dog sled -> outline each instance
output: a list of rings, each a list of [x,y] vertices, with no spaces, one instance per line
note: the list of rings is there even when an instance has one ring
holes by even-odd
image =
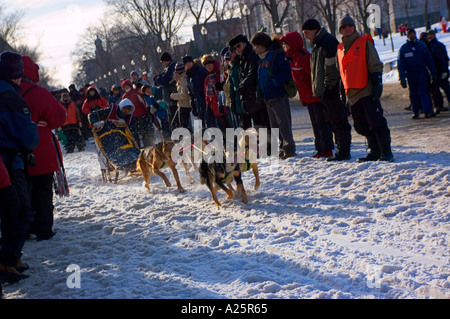
[[[112,182],[114,178],[114,183],[136,170],[136,164],[140,154],[140,150],[127,125],[116,122],[108,121],[99,126],[94,126],[92,132],[95,140],[101,168],[103,182]]]

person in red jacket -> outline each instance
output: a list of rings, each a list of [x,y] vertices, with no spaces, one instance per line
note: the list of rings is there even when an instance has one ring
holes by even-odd
[[[94,84],[87,89],[86,94],[86,99],[83,104],[82,107],[82,113],[86,115],[90,114],[90,112],[95,111],[106,108],[108,107],[108,103],[106,99],[101,96],[99,92],[95,87]]]
[[[334,147],[333,134],[326,117],[326,111],[325,107],[321,102],[321,97],[313,97],[311,78],[310,53],[304,47],[302,36],[298,32],[294,31],[288,33],[280,38],[291,65],[292,75],[294,81],[297,87],[301,103],[307,107],[311,122],[315,139],[315,146],[317,153],[311,157],[316,158],[327,158],[333,156],[332,151]]]
[[[215,88],[215,84],[220,82],[220,62],[216,60],[210,55],[206,54],[201,58],[201,62],[207,71],[207,75],[204,81],[204,90],[206,98],[206,104],[210,109],[213,113],[216,119],[217,125],[220,130],[225,133],[228,123],[226,109],[223,105],[219,106],[218,93]]]
[[[143,148],[154,145],[155,141],[156,132],[153,126],[152,116],[146,106],[145,103],[144,95],[140,93],[138,89],[134,88],[130,80],[124,80],[121,84],[122,90],[125,92],[122,97],[122,100],[127,99],[131,101],[135,108],[133,115],[136,119],[137,125],[137,129],[133,136],[140,147]]]
[[[84,151],[85,147],[85,142],[82,133],[80,129],[81,125],[81,117],[80,112],[74,101],[70,97],[69,93],[64,92],[61,96],[61,100],[60,103],[62,107],[67,114],[66,120],[61,128],[67,140],[66,153],[73,153],[76,146],[80,152]]]
[[[53,176],[55,172],[60,170],[62,163],[61,155],[57,144],[57,140],[51,130],[61,127],[66,119],[66,113],[52,94],[44,88],[36,84],[39,80],[39,67],[29,56],[23,56],[22,59],[24,67],[24,76],[20,85],[22,90],[21,94],[25,101],[29,106],[33,122],[37,123],[39,138],[39,143],[33,152],[34,157],[36,164],[29,167],[29,174],[31,178],[32,186],[32,197],[31,195],[32,206],[35,210],[35,217],[29,231],[30,234],[35,234],[38,240],[43,240],[50,239],[55,234],[52,228],[54,220],[53,215]]]

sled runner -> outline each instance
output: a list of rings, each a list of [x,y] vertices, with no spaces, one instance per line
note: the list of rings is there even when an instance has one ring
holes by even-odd
[[[116,184],[119,178],[119,173],[123,173],[121,178],[125,177],[130,172],[135,171],[136,167],[136,163],[140,154],[140,150],[127,125],[118,123],[117,122],[107,121],[98,127],[94,127],[92,131],[96,144],[102,172],[102,180],[105,182],[109,181],[112,182],[112,176],[115,175],[114,181]]]

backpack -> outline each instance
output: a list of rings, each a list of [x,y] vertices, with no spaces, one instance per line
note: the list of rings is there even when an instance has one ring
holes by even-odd
[[[284,84],[284,88],[286,92],[286,93],[290,99],[295,97],[297,94],[298,90],[295,83],[292,78],[290,80],[285,83]],[[270,58],[268,68],[267,67],[268,72],[271,77],[275,77],[272,73],[272,69],[275,58],[281,51],[279,50],[274,50]]]

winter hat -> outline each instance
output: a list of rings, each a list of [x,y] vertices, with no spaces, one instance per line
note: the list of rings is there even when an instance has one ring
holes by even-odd
[[[19,54],[8,51],[6,51],[0,54],[0,78],[5,79],[16,79],[24,77],[24,67],[21,54]]]
[[[355,26],[355,21],[351,18],[349,14],[347,14],[339,20],[338,27],[340,31],[340,28],[346,25],[351,25]]]
[[[128,86],[132,87],[132,84],[130,80],[125,80],[121,82],[121,86],[122,88],[126,85],[130,85]]]
[[[320,30],[321,28],[319,21],[318,21],[315,19],[308,19],[302,26],[302,30]]]
[[[236,36],[229,41],[229,47],[232,48],[237,44],[241,42],[248,43],[248,41],[247,37],[241,34]]]
[[[130,74],[131,79],[133,75],[139,76],[139,73],[135,70],[133,70]]]
[[[220,56],[224,56],[229,50],[229,49],[228,45],[227,47],[223,48],[220,53]]]
[[[409,28],[407,31],[408,36],[409,34],[410,33],[412,32],[416,34],[416,32],[414,28]]]
[[[175,69],[175,73],[180,74],[184,72],[185,70],[185,66],[183,62],[180,62],[176,64]]]
[[[231,60],[231,55],[229,51],[227,51],[224,56],[224,59],[227,60]]]
[[[194,62],[194,61],[192,57],[193,56],[184,56],[182,59],[183,63],[186,64],[188,62]]]
[[[161,56],[160,60],[161,62],[168,61],[172,61],[172,57],[171,56],[168,52],[164,52]]]
[[[435,35],[436,34],[435,30],[429,29],[431,30],[428,30],[427,34],[430,35]]]
[[[130,100],[126,98],[122,100],[119,104],[119,109],[121,110],[125,107],[130,107],[131,109],[131,113],[133,113],[135,109],[135,107],[131,101],[132,100]]]
[[[37,83],[40,81],[39,72],[39,66],[28,56],[23,56],[22,59],[23,64],[24,68],[24,77],[26,77],[35,83]]]

